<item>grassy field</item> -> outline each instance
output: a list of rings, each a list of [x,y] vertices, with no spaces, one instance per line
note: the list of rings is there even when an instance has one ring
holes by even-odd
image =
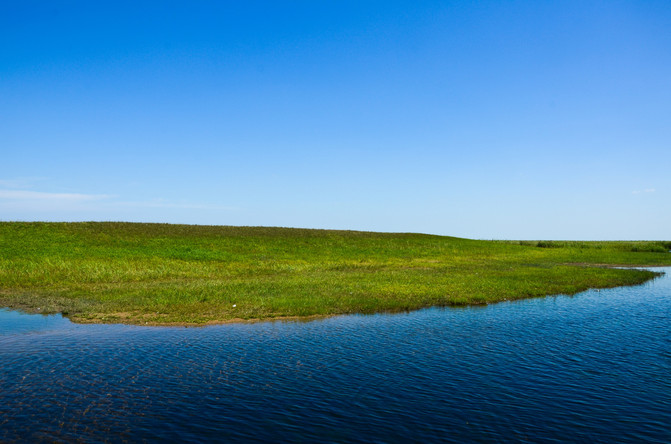
[[[671,265],[670,242],[524,242],[480,241],[432,235],[272,228],[119,223],[34,223],[0,222],[0,306],[44,313],[61,312],[76,322],[125,323],[160,325],[179,325],[287,317],[411,310],[431,306],[478,304],[555,294],[572,294],[588,289],[638,284],[655,277],[655,272],[609,268],[613,265]]]

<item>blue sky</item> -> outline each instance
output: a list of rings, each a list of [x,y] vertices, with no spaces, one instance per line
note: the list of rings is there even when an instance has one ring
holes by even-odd
[[[667,1],[517,1],[475,2],[314,1],[170,2],[1,1],[0,5],[0,220],[116,220],[203,224],[280,226],[431,233],[486,239],[671,239],[671,4]]]

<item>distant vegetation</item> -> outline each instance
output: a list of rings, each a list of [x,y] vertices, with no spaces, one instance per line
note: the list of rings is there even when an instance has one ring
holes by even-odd
[[[118,322],[161,325],[188,324],[288,317],[412,310],[422,307],[479,304],[555,294],[572,294],[587,289],[639,284],[657,275],[651,271],[610,268],[616,265],[671,265],[670,242],[481,241],[421,234],[315,230],[279,228],[117,223],[30,223],[0,222],[0,305],[40,313],[61,312],[77,322]]]
[[[558,248],[599,249],[608,249],[633,252],[652,252],[665,253],[671,251],[671,241],[595,241],[591,242],[569,241],[508,241],[511,243],[528,246],[533,246],[541,248]]]

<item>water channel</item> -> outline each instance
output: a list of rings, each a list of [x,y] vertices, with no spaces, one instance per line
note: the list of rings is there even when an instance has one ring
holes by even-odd
[[[671,268],[662,268],[666,275],[641,286],[589,291],[571,297],[557,296],[468,308],[432,308],[409,313],[343,316],[307,322],[271,322],[221,325],[202,328],[176,328],[74,324],[59,316],[30,315],[0,309],[0,441],[153,442],[171,440],[191,442],[232,441],[316,442],[485,441],[671,442]]]

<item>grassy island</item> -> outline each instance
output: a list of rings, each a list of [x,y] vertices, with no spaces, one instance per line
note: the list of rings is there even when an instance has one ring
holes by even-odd
[[[422,307],[479,304],[555,294],[572,294],[591,288],[602,288],[642,283],[656,276],[655,272],[611,267],[671,265],[670,242],[542,242],[482,241],[422,234],[343,231],[253,227],[200,226],[130,223],[40,223],[0,222],[0,306],[42,313],[61,312],[75,322],[124,323],[159,325],[185,325],[261,319],[412,310]]]

